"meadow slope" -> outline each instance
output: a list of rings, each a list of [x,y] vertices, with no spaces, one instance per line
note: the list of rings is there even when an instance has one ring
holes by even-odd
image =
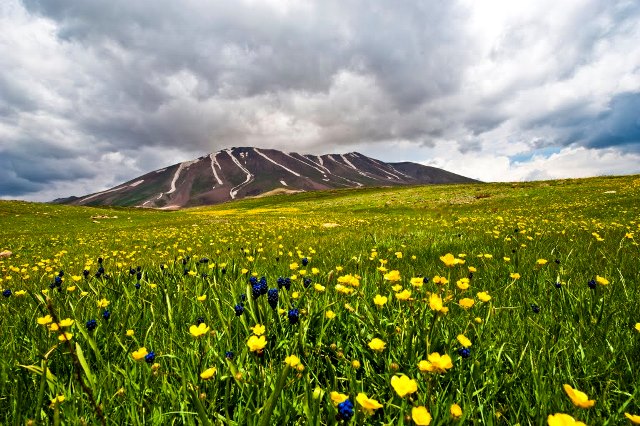
[[[330,191],[273,196],[179,211],[81,207],[0,201],[0,250],[13,253],[0,259],[0,424],[7,424],[222,424],[467,424],[530,425],[567,424],[555,413],[565,413],[591,426],[640,423],[640,347],[640,175],[527,183],[448,185]]]

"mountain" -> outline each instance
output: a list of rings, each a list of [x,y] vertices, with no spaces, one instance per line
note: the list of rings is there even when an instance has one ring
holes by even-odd
[[[172,209],[184,207],[215,204],[246,197],[340,188],[453,183],[469,183],[478,181],[436,168],[409,162],[395,163],[385,163],[355,152],[343,154],[309,155],[248,147],[234,147],[154,171],[107,190],[80,197],[71,197],[55,201],[60,203],[78,205],[103,205],[126,206]]]

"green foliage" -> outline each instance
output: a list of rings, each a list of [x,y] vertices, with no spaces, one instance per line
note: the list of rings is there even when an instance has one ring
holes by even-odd
[[[549,414],[566,413],[587,424],[625,424],[625,412],[640,414],[640,324],[639,298],[640,176],[629,176],[527,183],[452,185],[326,191],[259,198],[174,212],[140,209],[75,207],[18,202],[0,202],[0,249],[13,252],[0,260],[0,289],[12,291],[0,299],[0,424],[102,422],[93,398],[109,424],[332,424],[340,420],[333,391],[347,396],[354,406],[353,424],[409,424],[413,407],[426,406],[436,424],[546,424]],[[250,275],[276,289],[278,277],[291,279],[291,289],[280,288],[277,309],[270,307],[266,294],[253,299]],[[591,409],[576,408],[563,389],[565,382],[597,402]],[[401,398],[391,385],[391,377],[402,374],[416,381],[417,391]],[[256,324],[264,325],[266,345],[261,349],[247,345]],[[37,321],[48,314],[53,322],[71,318],[73,324],[54,331]],[[433,369],[435,352],[451,357],[451,368]],[[383,406],[367,413],[360,392]],[[202,320],[210,330],[197,338],[191,328]],[[465,262],[448,267],[440,258],[448,253]],[[429,301],[437,294],[447,312],[435,312]],[[462,419],[453,420],[449,409],[454,402],[462,408]],[[459,334],[470,340],[469,357],[463,357]],[[382,351],[368,346],[375,337],[385,342]],[[298,308],[299,322],[290,323],[288,312]],[[62,330],[73,334],[70,345],[60,340]],[[299,356],[300,365],[284,364],[289,355]],[[374,303],[375,295],[388,297],[381,307]],[[200,374],[213,367],[216,373],[206,380]],[[474,301],[470,309],[458,302],[465,297]],[[237,317],[233,307],[243,303],[244,313]],[[447,278],[447,284],[434,283],[435,276]],[[491,299],[483,302],[478,292],[487,292]],[[97,320],[95,329],[86,326],[88,320]],[[134,359],[134,351],[149,358]]]

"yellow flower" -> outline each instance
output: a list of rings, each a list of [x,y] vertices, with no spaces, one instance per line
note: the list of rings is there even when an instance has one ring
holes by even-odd
[[[77,282],[81,280],[82,278],[82,276],[76,275],[72,275],[71,277],[74,282]]]
[[[639,333],[640,331],[640,322],[635,324],[635,328]]]
[[[26,292],[25,290],[20,290],[18,291],[17,291],[13,294],[17,297],[25,296]]]
[[[205,380],[212,378],[215,374],[217,370],[215,367],[212,367],[207,369],[200,374],[200,377]]]
[[[341,403],[348,399],[348,396],[344,394],[334,391],[330,392],[330,397],[332,401],[336,406]]]
[[[477,272],[477,269],[474,267],[473,266],[469,266],[468,268],[469,272],[473,273]]]
[[[290,366],[291,368],[295,367],[300,363],[300,359],[295,355],[291,355],[286,357],[284,362]]]
[[[429,299],[429,304],[431,309],[437,312],[441,311],[443,308],[443,303],[441,297],[437,294],[436,293],[432,293]]]
[[[241,274],[244,275],[248,273],[250,271],[246,268],[242,268],[241,270]]]
[[[60,321],[59,326],[62,327],[68,327],[72,325],[73,325],[74,322],[75,321],[69,318],[67,318]]]
[[[100,308],[106,308],[110,303],[105,297],[97,302],[97,307]]]
[[[354,369],[359,369],[361,366],[361,364],[359,360],[353,360],[351,364]]]
[[[266,345],[266,339],[264,335],[258,337],[258,336],[253,335],[248,339],[247,343],[247,347],[248,346],[251,352],[255,352],[262,351]]]
[[[401,252],[395,252],[395,255],[397,259],[401,259],[403,257],[403,253]]]
[[[464,348],[472,346],[472,342],[465,336],[462,334],[461,334],[457,336],[458,343],[459,342]]]
[[[541,266],[545,265],[548,261],[545,259],[539,259],[536,261],[536,265]]]
[[[442,285],[446,285],[448,282],[447,278],[437,275],[433,277],[433,282],[436,284]]]
[[[142,347],[137,350],[133,352],[132,351],[132,356],[136,361],[144,359],[145,357],[148,353],[147,349],[144,347]]]
[[[453,419],[455,420],[459,419],[462,415],[463,413],[461,407],[457,404],[455,403],[451,405],[450,409],[450,413]]]
[[[467,290],[469,287],[470,286],[468,278],[462,278],[456,282],[456,286],[461,290]]]
[[[126,332],[126,336],[129,337],[135,336],[134,335],[134,330],[130,329],[129,328]]]
[[[411,394],[417,391],[417,385],[416,381],[411,379],[404,374],[400,376],[393,376],[391,379],[391,385],[399,396],[403,397],[409,394]]]
[[[50,315],[45,315],[47,316],[37,318],[37,323],[40,325],[46,325],[51,323],[53,319],[52,318]]]
[[[314,289],[318,292],[324,292],[326,287],[318,283],[317,282],[314,286]]]
[[[440,257],[440,260],[448,267],[452,267],[458,264],[464,264],[465,262],[463,259],[455,258],[453,254],[449,253],[445,255]]]
[[[401,276],[398,270],[392,270],[383,276],[385,280],[393,282],[396,282],[401,280]]]
[[[205,301],[207,299],[207,295],[205,293],[204,295],[198,296],[197,299],[199,301]]]
[[[191,325],[189,329],[191,335],[196,338],[201,336],[209,332],[210,328],[204,323],[200,323],[199,325]]]
[[[57,396],[51,399],[50,407],[52,408],[56,405],[60,404],[65,401],[65,396],[63,395],[57,395]]]
[[[417,407],[412,407],[412,418],[415,424],[421,426],[425,426],[431,424],[432,418],[426,407],[422,406]]]
[[[260,324],[256,324],[255,326],[251,327],[250,327],[252,331],[256,336],[260,336],[264,334],[266,330],[265,326]]]
[[[585,423],[576,420],[571,416],[567,414],[560,413],[556,413],[556,414],[548,416],[547,420],[549,426],[586,426]]]
[[[515,280],[519,279],[521,276],[520,274],[516,272],[517,273],[512,273],[510,274],[510,278],[514,279]]]
[[[409,299],[411,296],[411,292],[405,289],[405,290],[399,293],[395,293],[396,300],[397,299],[403,301],[409,300]]]
[[[366,394],[361,392],[357,395],[356,400],[362,407],[365,413],[369,415],[373,414],[375,410],[383,407],[377,400],[368,398]]]
[[[292,299],[298,299],[300,297],[300,293],[296,291],[292,293],[291,296]]]
[[[625,412],[624,414],[626,418],[630,420],[633,424],[640,424],[640,415],[633,415],[629,413]]]
[[[410,279],[410,284],[415,287],[418,288],[422,287],[424,283],[424,279],[420,277],[414,277]]]
[[[75,291],[77,287],[75,286],[70,286],[66,288],[67,292],[73,292]]]
[[[446,354],[442,355],[436,352],[435,352],[428,355],[428,361],[420,361],[418,367],[421,371],[426,372],[445,373],[447,369],[449,369],[453,367],[452,361],[449,355]]]
[[[596,282],[601,285],[608,285],[609,283],[609,282],[606,278],[596,275]]]
[[[331,319],[335,318],[336,314],[333,311],[329,310],[327,312],[326,310],[325,316],[327,319]]]
[[[373,338],[368,344],[368,346],[373,350],[382,352],[385,348],[385,342],[378,338]]]
[[[581,408],[590,408],[595,404],[595,400],[589,400],[587,395],[585,393],[573,388],[569,384],[564,384],[563,387],[565,391],[571,400],[574,405]]]
[[[459,300],[459,305],[465,309],[469,309],[473,306],[475,302],[473,299],[469,298],[464,298]]]
[[[58,336],[58,340],[63,341],[68,341],[72,339],[73,338],[73,334],[68,332],[63,332]]]
[[[312,270],[312,274],[315,275],[319,274],[320,272],[321,271],[317,268],[313,267]]]
[[[377,294],[374,298],[373,300],[375,305],[379,306],[377,307],[382,307],[383,305],[387,303],[387,297]]]
[[[291,271],[292,270],[297,270],[299,267],[298,263],[294,262],[289,265]]]
[[[477,295],[478,299],[483,302],[487,302],[491,300],[491,296],[486,292],[478,292]]]
[[[395,292],[400,292],[398,291],[402,290],[403,286],[399,284],[397,284],[391,287],[391,289]]]
[[[55,331],[59,330],[59,324],[55,323],[51,323],[49,326],[49,330],[51,331]]]

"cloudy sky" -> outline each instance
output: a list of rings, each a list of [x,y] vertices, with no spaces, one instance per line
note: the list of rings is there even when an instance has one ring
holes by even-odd
[[[321,0],[316,2],[291,0],[106,0],[1,0],[0,13],[0,197],[42,201],[99,191],[158,168],[231,146],[256,146],[304,153],[359,152],[386,161],[416,161],[487,181],[512,181],[640,172],[640,3],[636,0],[462,0],[458,1],[424,0]]]

